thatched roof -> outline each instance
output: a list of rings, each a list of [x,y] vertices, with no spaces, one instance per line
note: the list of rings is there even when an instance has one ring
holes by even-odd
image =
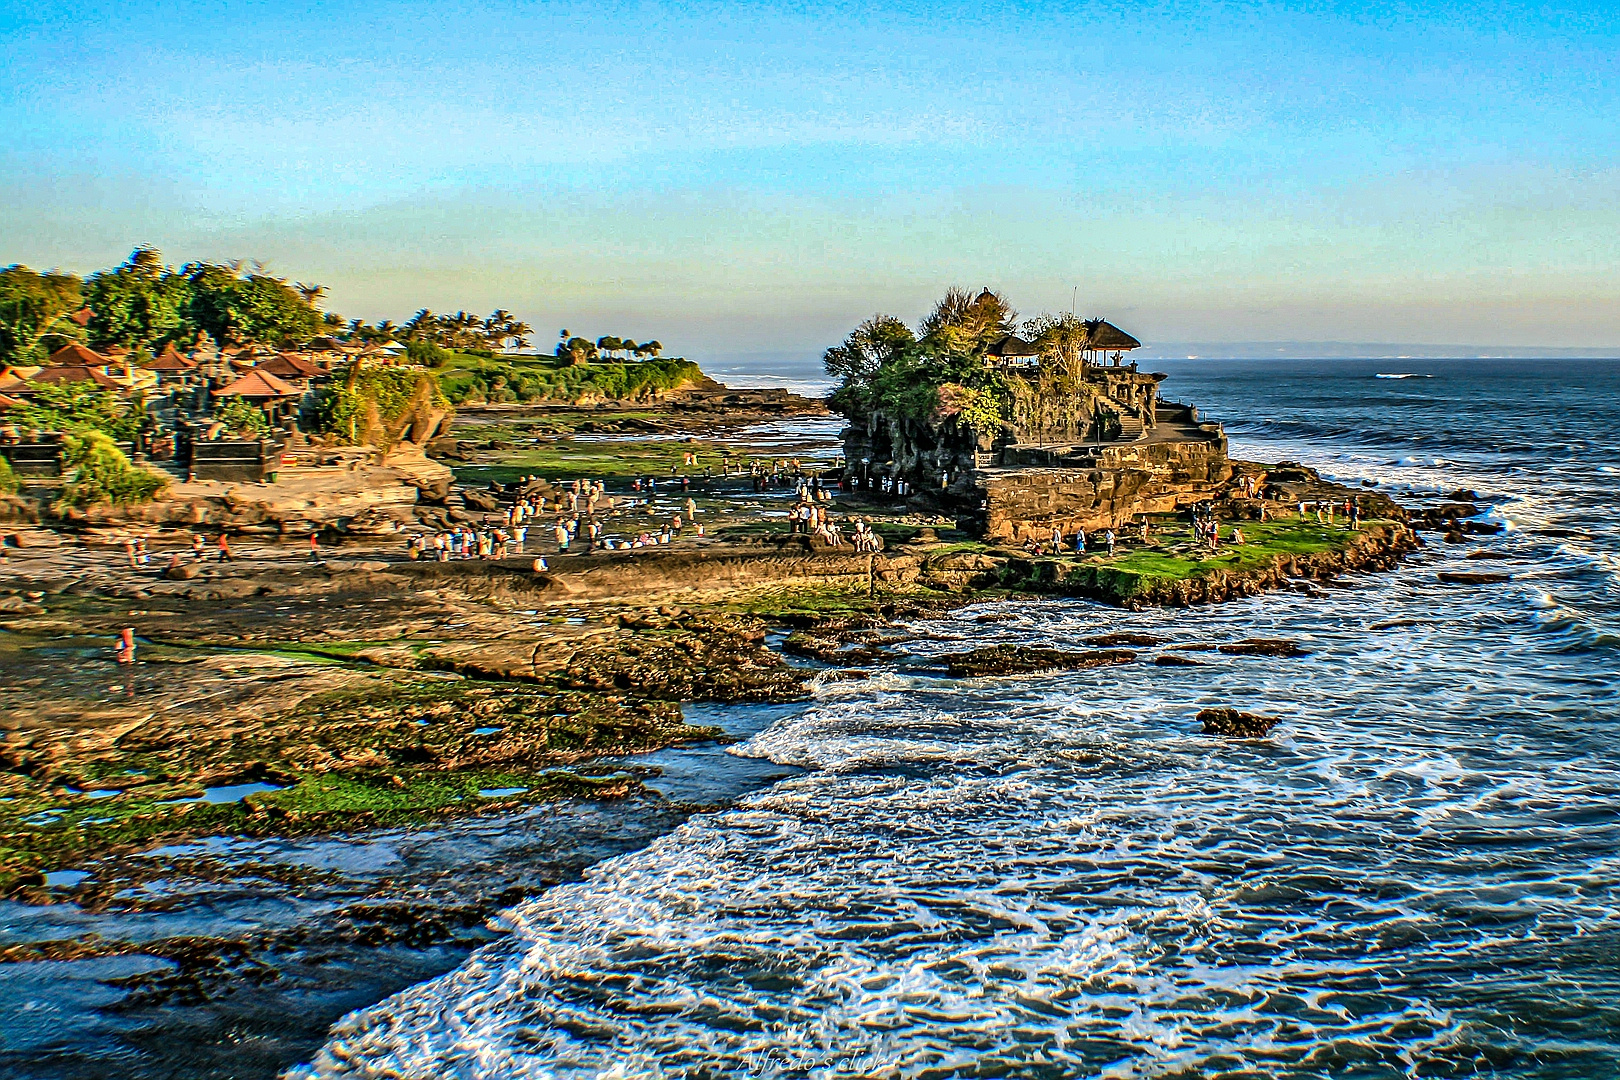
[[[1034,345],[1014,335],[1009,334],[994,342],[987,350],[987,355],[995,357],[1031,357],[1040,355],[1040,350]]]
[[[1112,324],[1104,320],[1096,320],[1086,324],[1088,332],[1088,348],[1101,351],[1128,350],[1141,347],[1141,342]]]
[[[216,397],[239,396],[246,398],[272,398],[298,396],[300,391],[271,374],[255,369],[215,392]]]

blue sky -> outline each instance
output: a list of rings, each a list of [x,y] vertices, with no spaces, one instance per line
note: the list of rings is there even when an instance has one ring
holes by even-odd
[[[1347,341],[1620,347],[1620,5],[1329,4],[855,5],[83,3],[0,3],[0,261],[91,270],[152,242],[173,258],[245,258],[326,286],[343,313],[400,319],[416,308],[511,308],[537,326],[657,337],[692,355],[812,356],[875,309],[915,318],[947,284],[1000,286],[1027,313],[1070,306],[1116,319],[1148,342]]]

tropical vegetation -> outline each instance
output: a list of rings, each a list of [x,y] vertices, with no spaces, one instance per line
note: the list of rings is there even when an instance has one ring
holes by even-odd
[[[65,436],[63,440],[63,469],[67,482],[56,505],[80,507],[98,503],[124,505],[148,502],[170,485],[170,478],[132,464],[110,437],[100,432],[87,432]]]
[[[125,400],[112,391],[101,388],[90,382],[43,384],[31,397],[9,410],[6,421],[24,430],[77,433],[98,432],[118,441],[128,441],[134,438],[145,419],[144,403],[138,394],[132,400]]]
[[[952,286],[914,331],[896,316],[877,314],[858,325],[843,342],[824,352],[824,368],[841,381],[829,400],[834,409],[852,417],[883,415],[894,420],[950,424],[977,438],[994,437],[1009,425],[1047,429],[1081,427],[1096,407],[1097,389],[1085,386],[1083,359],[1096,324],[1069,313],[1043,314],[1022,322],[1003,296],[987,288],[976,295]],[[1041,363],[1025,377],[1011,377],[988,357],[991,346],[1011,335],[1019,336],[1037,349]]]

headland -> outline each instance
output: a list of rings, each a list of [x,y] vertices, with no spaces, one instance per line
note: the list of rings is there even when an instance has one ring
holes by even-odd
[[[166,871],[134,854],[201,838],[345,834],[501,813],[561,798],[621,800],[646,792],[634,755],[723,737],[682,715],[694,703],[781,703],[808,698],[818,681],[868,679],[933,612],[984,601],[1063,595],[1129,608],[1204,604],[1281,589],[1317,591],[1353,574],[1387,569],[1418,544],[1417,528],[1484,531],[1463,499],[1414,513],[1369,488],[1342,487],[1297,464],[1232,460],[1222,429],[1160,396],[1164,377],[1123,361],[1135,340],[1106,322],[1053,319],[1020,337],[1000,297],[949,296],[917,335],[872,321],[827,355],[842,384],[828,401],[723,387],[692,370],[587,379],[572,357],[483,359],[483,367],[428,366],[369,345],[277,351],[279,367],[308,373],[305,389],[263,405],[264,431],[234,439],[176,397],[222,412],[234,397],[204,374],[167,396],[171,429],[140,432],[115,467],[152,470],[164,480],[147,498],[73,497],[85,474],[70,431],[60,432],[54,475],[39,432],[12,441],[17,478],[5,505],[0,637],[8,677],[0,758],[0,890],[30,904],[70,900],[88,910],[144,910],[138,886]],[[1190,627],[1187,640],[1097,640],[1085,650],[966,655],[947,673],[979,678],[1066,666],[1196,663],[1178,645],[1271,659],[1291,655],[1288,641],[1203,641]],[[177,957],[192,980],[241,943],[225,940],[189,945],[96,939],[31,940],[0,954],[11,961],[138,953]],[[491,401],[528,371],[561,375],[574,395]],[[389,895],[446,941],[463,939],[467,920],[452,925]],[[242,864],[199,856],[190,873],[230,878]],[[480,897],[472,923],[515,898],[506,892]]]

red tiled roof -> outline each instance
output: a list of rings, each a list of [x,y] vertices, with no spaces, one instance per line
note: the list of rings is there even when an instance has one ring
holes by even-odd
[[[237,379],[222,389],[215,392],[215,396],[238,396],[254,398],[297,396],[300,392],[272,374],[254,369]]]
[[[31,384],[57,384],[77,382],[90,382],[100,387],[111,389],[121,389],[120,384],[111,379],[97,367],[81,365],[53,365],[44,368],[27,381]]]
[[[83,327],[87,326],[93,314],[90,308],[85,307],[69,316],[72,321]]]
[[[103,367],[109,362],[107,358],[76,342],[72,342],[52,352],[47,362],[49,367],[78,366]]]
[[[172,343],[167,344],[158,357],[145,363],[141,366],[148,370],[159,371],[190,371],[196,368],[196,363],[180,354]]]
[[[281,353],[274,357],[260,362],[253,369],[285,378],[311,378],[327,374],[322,368],[295,354]]]

